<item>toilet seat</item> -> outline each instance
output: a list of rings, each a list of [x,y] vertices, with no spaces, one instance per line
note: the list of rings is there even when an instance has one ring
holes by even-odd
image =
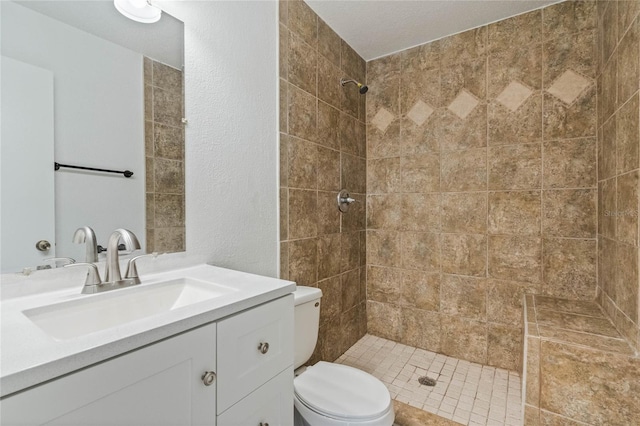
[[[357,422],[365,422],[380,418],[392,409],[390,394],[382,382],[366,372],[348,366],[321,361],[294,379],[294,392],[297,399],[309,409],[318,414],[335,420]]]

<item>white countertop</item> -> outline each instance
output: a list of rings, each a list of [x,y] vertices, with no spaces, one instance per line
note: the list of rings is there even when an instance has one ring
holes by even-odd
[[[142,277],[142,285],[112,291],[123,292],[160,282],[187,276],[191,278],[214,282],[238,290],[219,297],[118,326],[64,341],[55,340],[30,321],[22,312],[28,309],[95,296],[79,294],[82,287],[82,282],[77,287],[7,300],[0,304],[1,323],[0,328],[0,393],[2,397],[138,348],[283,296],[295,291],[295,283],[207,265],[200,265]]]

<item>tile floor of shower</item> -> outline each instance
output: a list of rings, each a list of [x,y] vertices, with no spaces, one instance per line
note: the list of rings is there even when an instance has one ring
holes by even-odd
[[[405,345],[371,335],[366,335],[344,353],[336,362],[361,369],[380,379],[388,388],[393,399],[417,408],[465,425],[522,425],[521,400],[521,379],[518,373],[454,358]],[[422,385],[417,381],[422,375],[436,380],[435,386]]]

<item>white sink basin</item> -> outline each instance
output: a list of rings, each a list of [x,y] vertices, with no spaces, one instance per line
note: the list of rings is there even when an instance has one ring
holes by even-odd
[[[171,311],[187,306],[219,297],[237,291],[232,288],[190,278],[180,278],[146,286],[142,286],[94,295],[81,299],[22,311],[24,315],[47,334],[57,340],[67,340]]]

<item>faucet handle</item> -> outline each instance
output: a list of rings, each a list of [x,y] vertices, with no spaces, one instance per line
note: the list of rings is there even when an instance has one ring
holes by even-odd
[[[150,257],[157,258],[160,254],[157,252],[152,252],[154,253],[141,255],[134,257],[129,260],[125,276],[126,279],[131,278],[136,279],[140,279],[137,271],[136,262],[139,259],[145,257]]]
[[[86,263],[75,263],[66,265],[63,267],[72,267],[85,266],[89,267],[88,270],[87,275],[84,286],[82,292],[83,294],[96,292],[95,287],[102,284],[98,268],[95,264],[91,263]]]

